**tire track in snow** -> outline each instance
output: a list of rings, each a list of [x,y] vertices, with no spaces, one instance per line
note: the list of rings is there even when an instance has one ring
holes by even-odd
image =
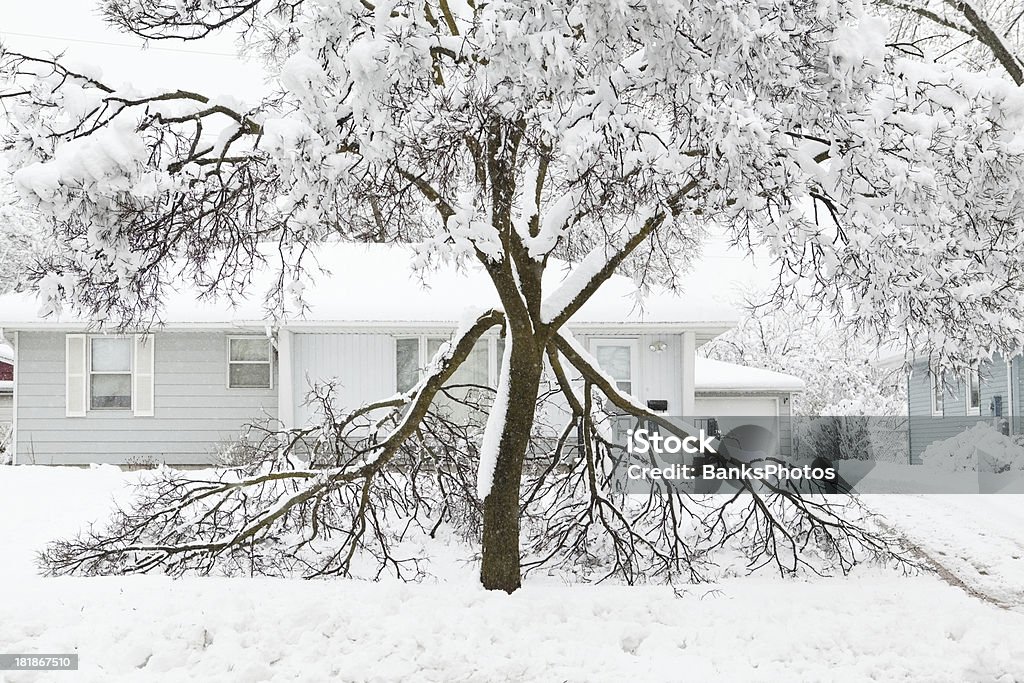
[[[1024,603],[1017,601],[1011,602],[995,596],[969,581],[938,559],[919,542],[910,537],[905,531],[894,526],[890,522],[879,519],[877,523],[884,529],[898,537],[906,546],[911,554],[943,581],[952,586],[962,590],[972,597],[1007,611],[1024,611]],[[878,513],[880,517],[885,518],[882,514]]]

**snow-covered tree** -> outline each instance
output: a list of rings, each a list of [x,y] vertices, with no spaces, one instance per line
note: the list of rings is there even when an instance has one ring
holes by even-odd
[[[793,398],[792,413],[797,416],[894,416],[907,415],[905,380],[902,374],[880,366],[877,347],[870,341],[852,336],[832,319],[813,309],[792,303],[781,308],[762,304],[769,298],[765,294],[753,292],[744,297],[742,308],[747,313],[737,326],[701,348],[700,352],[709,358],[777,371],[798,377],[804,381],[805,390]]]
[[[372,490],[374,481],[416,431],[435,395],[486,330],[501,325],[507,340],[500,381],[480,447],[478,494],[483,501],[482,582],[508,592],[520,586],[520,493],[542,374],[548,364],[572,407],[571,422],[594,434],[589,390],[599,390],[620,410],[658,420],[613,386],[566,330],[566,323],[614,272],[632,273],[640,286],[674,285],[708,222],[715,221],[737,242],[766,245],[782,265],[781,297],[799,283],[854,330],[904,339],[943,363],[968,363],[982,348],[1017,349],[1024,340],[1018,314],[1024,283],[1021,237],[1024,98],[1003,79],[927,63],[887,43],[888,26],[851,1],[657,1],[289,0],[106,0],[103,12],[114,25],[149,40],[192,39],[234,29],[248,51],[266,60],[276,90],[262,102],[249,104],[183,89],[153,92],[143,84],[121,88],[57,60],[4,52],[2,100],[14,130],[5,143],[16,183],[34,207],[52,217],[65,248],[40,270],[34,282],[54,308],[68,304],[107,324],[129,326],[145,319],[177,276],[193,278],[217,292],[244,287],[251,263],[267,260],[266,243],[276,244],[283,276],[267,300],[277,312],[294,305],[309,248],[327,239],[408,241],[419,245],[423,264],[474,259],[487,271],[500,306],[468,319],[413,391],[375,405],[401,415],[353,460],[325,471],[274,474],[299,488],[236,532],[244,542],[259,537],[289,510],[346,485]],[[590,478],[589,519],[621,516]],[[543,273],[565,261],[575,264],[559,287],[542,287]],[[220,550],[214,541],[200,547],[144,546],[159,555]],[[583,396],[566,381],[563,362],[585,379]],[[645,537],[627,524],[633,549]]]
[[[8,183],[0,183],[0,293],[6,293],[13,289],[20,279],[28,275],[28,271],[41,247],[42,230],[38,217],[34,217],[16,202],[16,193]]]
[[[763,304],[767,298],[764,293],[750,292],[743,298],[742,307],[748,313],[737,326],[701,348],[701,353],[710,358],[797,375],[806,387],[792,399],[794,449],[801,460],[823,457],[829,459],[904,459],[907,402],[905,374],[879,364],[878,349],[870,340],[860,339],[842,328],[808,301],[794,301],[780,307]]]
[[[916,56],[967,67],[977,70],[987,70],[996,66],[1017,86],[1024,85],[1024,27],[1021,23],[1021,9],[1017,4],[1000,0],[979,0],[975,2],[960,0],[875,0],[879,6],[889,11],[894,20],[894,35],[896,46]]]

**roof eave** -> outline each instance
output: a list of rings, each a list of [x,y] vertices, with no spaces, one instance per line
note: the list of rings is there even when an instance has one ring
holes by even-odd
[[[415,320],[373,321],[306,320],[277,323],[261,320],[235,320],[231,321],[169,321],[157,325],[155,329],[264,329],[268,327],[300,331],[333,330],[398,330],[451,328],[459,323],[455,320]],[[632,332],[665,333],[693,331],[700,334],[717,336],[735,327],[736,321],[642,322],[569,322],[569,328],[583,332],[627,333]],[[40,321],[5,322],[0,329],[54,331],[92,329],[93,325],[79,321]]]

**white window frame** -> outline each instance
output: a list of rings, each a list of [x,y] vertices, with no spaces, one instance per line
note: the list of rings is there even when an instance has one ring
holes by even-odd
[[[136,366],[136,358],[134,337],[123,335],[87,335],[86,340],[86,362],[85,372],[86,394],[86,412],[118,412],[134,414],[136,406],[136,392],[135,388]],[[130,362],[128,371],[131,403],[129,407],[118,407],[100,408],[94,407],[92,403],[93,394],[92,375],[126,375],[124,371],[93,371],[93,342],[96,338],[105,340],[116,339],[124,341],[129,345]]]
[[[395,391],[399,391],[397,384],[397,364],[398,344],[399,340],[417,340],[419,379],[422,379],[424,370],[432,358],[428,351],[429,340],[438,340],[451,341],[451,333],[440,332],[426,333],[396,334],[392,335],[392,374],[395,381]],[[497,384],[499,374],[498,369],[499,361],[496,356],[497,352],[497,335],[486,335],[480,338],[487,344],[488,362],[488,386],[495,388]]]
[[[267,391],[275,388],[274,377],[274,353],[273,340],[269,337],[262,335],[233,335],[227,337],[225,345],[226,363],[226,370],[225,385],[228,390],[235,391]],[[231,368],[232,364],[269,365],[269,387],[236,387],[231,385]],[[268,361],[232,361],[231,356],[231,340],[263,340],[268,344]]]
[[[980,366],[975,366],[968,370],[964,377],[965,387],[965,407],[966,415],[971,416],[981,416],[981,404],[982,382]],[[978,402],[975,406],[971,404],[971,380],[976,378],[978,387]]]
[[[598,348],[603,346],[628,347],[630,351],[630,374],[631,396],[638,401],[642,400],[640,394],[640,366],[639,339],[634,337],[603,337],[601,338],[592,338],[589,343],[591,353],[596,361]]]
[[[945,394],[945,387],[942,374],[933,371],[929,371],[930,385],[930,404],[932,416],[944,416]]]

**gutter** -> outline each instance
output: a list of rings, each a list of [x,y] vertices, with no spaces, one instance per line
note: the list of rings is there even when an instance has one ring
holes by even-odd
[[[424,321],[323,321],[308,320],[280,323],[273,323],[263,320],[236,320],[238,321],[177,322],[155,325],[154,330],[176,330],[265,329],[269,326],[298,331],[328,331],[339,330],[355,332],[450,329],[459,325],[458,320]],[[582,333],[646,333],[651,334],[693,332],[716,336],[735,327],[735,321],[670,322],[587,322],[574,324],[570,321],[567,326],[572,330]],[[10,329],[49,331],[71,331],[90,330],[91,324],[82,321],[62,322],[36,321],[7,323]],[[114,333],[115,327],[109,333]]]

